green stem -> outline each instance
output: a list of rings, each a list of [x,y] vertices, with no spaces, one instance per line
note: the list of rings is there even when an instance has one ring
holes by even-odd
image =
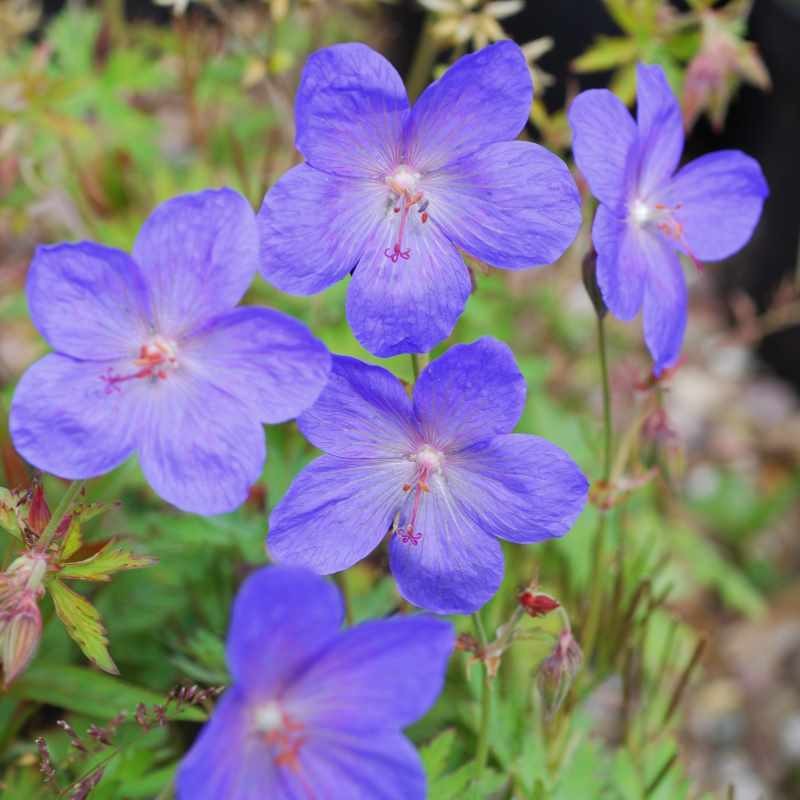
[[[592,571],[588,615],[583,635],[583,649],[588,663],[592,656],[599,628],[602,600],[602,589],[604,573],[602,567],[608,512],[603,509],[598,509],[599,517],[593,545],[592,562]],[[611,397],[604,323],[604,315],[597,314],[597,327],[598,345],[603,391],[604,452],[602,480],[607,485],[611,475],[613,428]]]
[[[77,480],[72,482],[66,490],[39,539],[38,543],[41,547],[45,548],[49,545],[62,521],[69,511],[84,485],[85,480]]]
[[[487,666],[482,665],[483,673],[483,680],[481,702],[481,715],[475,759],[474,781],[478,782],[481,778],[488,758],[489,744],[489,735],[492,707],[492,687]],[[484,650],[488,642],[480,616],[478,611],[472,615],[481,646]]]
[[[604,323],[604,316],[597,315],[597,332],[603,392],[604,434],[604,461],[603,480],[607,482],[611,475],[612,452],[613,426],[610,385]]]
[[[414,101],[429,82],[432,75],[433,68],[439,51],[438,45],[433,34],[431,21],[426,21],[420,36],[419,42],[406,81],[409,98]]]

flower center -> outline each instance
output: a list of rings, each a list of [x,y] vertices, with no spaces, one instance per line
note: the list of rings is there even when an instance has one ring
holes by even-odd
[[[406,165],[401,165],[384,179],[391,192],[390,203],[394,213],[401,215],[397,238],[393,245],[385,249],[384,255],[394,263],[401,259],[406,260],[410,258],[411,252],[410,248],[403,249],[403,239],[411,209],[416,205],[422,223],[426,223],[429,217],[427,212],[428,202],[424,197],[423,192],[418,190],[418,184],[421,177],[420,173],[414,171]]]
[[[656,203],[650,204],[640,199],[635,199],[629,209],[629,218],[640,228],[653,225],[667,238],[678,244],[680,248],[692,261],[698,269],[702,269],[702,264],[694,255],[689,247],[684,235],[684,226],[676,216],[682,207],[682,203],[677,203],[673,206],[669,206],[662,203]]]
[[[429,480],[432,475],[437,475],[442,473],[444,457],[443,453],[429,445],[425,444],[414,453],[408,456],[409,460],[416,463],[417,467],[413,483],[403,485],[403,490],[413,497],[408,523],[398,529],[397,533],[402,543],[417,546],[421,540],[423,533],[416,528],[417,520],[421,505],[423,495],[430,492]]]
[[[272,748],[274,763],[278,766],[284,766],[298,772],[300,768],[299,755],[301,749],[306,740],[303,725],[294,719],[274,701],[270,701],[254,709],[252,731]]]
[[[164,380],[178,367],[177,350],[176,343],[157,334],[141,345],[138,357],[134,359],[132,363],[134,368],[132,372],[121,374],[115,373],[111,367],[100,377],[106,385],[106,393],[109,394],[120,391],[120,384],[127,381],[138,379],[147,379],[152,383],[156,383],[160,380]]]
[[[642,226],[648,223],[652,218],[652,212],[650,207],[644,202],[638,199],[634,201],[631,211],[631,216],[633,220],[637,225]]]

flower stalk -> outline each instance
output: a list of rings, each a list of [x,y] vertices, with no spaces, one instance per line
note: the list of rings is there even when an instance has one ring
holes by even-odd
[[[605,545],[605,538],[607,522],[607,510],[598,509],[599,517],[593,544],[591,579],[587,621],[583,636],[584,648],[588,661],[593,652],[599,625],[602,595],[602,576],[604,571],[601,567]],[[604,443],[602,485],[607,488],[611,473],[613,441],[613,423],[606,337],[604,325],[605,314],[597,311],[597,328],[598,348],[603,394],[603,409]]]
[[[85,480],[77,480],[72,482],[65,492],[39,539],[39,544],[41,548],[47,548],[58,530],[60,525],[71,509],[76,499],[85,485]]]
[[[489,734],[492,710],[492,686],[488,666],[485,662],[482,666],[483,674],[481,701],[481,712],[475,758],[474,782],[479,782],[483,774],[488,757],[489,741]],[[479,612],[475,612],[472,617],[482,650],[485,651],[488,643],[486,635]]]

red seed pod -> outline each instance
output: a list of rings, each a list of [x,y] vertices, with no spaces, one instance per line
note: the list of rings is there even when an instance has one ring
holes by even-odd
[[[518,600],[520,605],[528,615],[535,618],[544,616],[556,609],[560,606],[559,602],[548,595],[534,592],[527,589],[520,593]]]

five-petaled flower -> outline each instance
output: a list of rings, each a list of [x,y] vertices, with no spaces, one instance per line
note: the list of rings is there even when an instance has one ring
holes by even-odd
[[[687,314],[687,289],[678,253],[683,253],[696,263],[720,260],[732,255],[748,241],[758,221],[768,189],[758,162],[738,151],[721,151],[700,157],[675,173],[683,150],[684,136],[680,106],[659,66],[638,65],[637,122],[609,90],[589,90],[578,95],[568,113],[574,136],[573,148],[576,162],[600,204],[591,233],[597,253],[597,276],[606,305],[619,319],[630,320],[643,308],[645,341],[654,359],[656,376],[676,362],[681,349]]]
[[[296,145],[307,160],[284,175],[267,194],[259,215],[263,275],[284,291],[299,294],[317,293],[353,272],[347,299],[347,316],[356,338],[371,352],[382,357],[429,350],[451,333],[471,291],[470,276],[457,247],[497,267],[514,269],[552,263],[569,247],[580,225],[579,193],[567,168],[559,158],[536,144],[514,140],[527,122],[532,100],[532,83],[524,55],[516,44],[506,40],[460,59],[410,107],[401,78],[384,58],[362,44],[339,44],[317,52],[307,61],[296,99]]]
[[[235,308],[252,281],[258,265],[258,237],[254,213],[242,196],[223,188],[175,198],[157,208],[140,230],[131,254],[89,242],[39,247],[30,268],[27,289],[30,311],[37,328],[55,351],[29,368],[18,385],[9,417],[14,445],[25,458],[39,468],[65,478],[88,478],[110,471],[136,451],[145,476],[159,495],[184,510],[207,514],[230,511],[243,502],[252,483],[260,476],[266,454],[262,423],[277,423],[293,418],[317,399],[330,369],[330,355],[302,324],[274,310],[252,307]]]
[[[439,613],[468,613],[480,607],[496,592],[503,575],[502,539],[519,543],[535,542],[565,534],[586,503],[587,481],[568,454],[539,437],[511,433],[522,413],[527,387],[508,346],[488,337],[471,344],[455,346],[421,372],[411,400],[400,381],[384,369],[334,355],[330,381],[315,404],[297,419],[301,432],[325,453],[300,473],[271,515],[268,549],[275,560],[327,573],[344,570],[366,556],[391,531],[390,564],[402,595],[412,603]]]
[[[177,780],[178,800],[327,800],[332,798],[399,800],[424,800],[425,776],[418,754],[400,730],[426,713],[441,691],[455,636],[451,623],[426,616],[407,616],[367,622],[341,632],[344,613],[340,594],[326,579],[302,569],[268,566],[248,577],[235,601],[226,657],[234,681],[180,767]]]

